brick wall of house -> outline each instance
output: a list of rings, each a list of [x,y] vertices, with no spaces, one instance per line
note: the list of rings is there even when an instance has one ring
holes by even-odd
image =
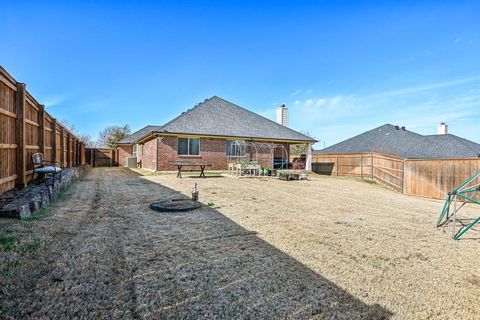
[[[159,143],[159,170],[176,170],[177,168],[170,163],[178,161],[200,163],[207,163],[211,165],[208,169],[213,170],[227,170],[226,145],[225,139],[214,139],[200,138],[200,156],[178,156],[177,152],[178,144],[176,137],[168,137],[164,136]]]
[[[157,139],[155,138],[144,143],[142,147],[141,148],[141,164],[142,168],[152,170],[158,170],[157,165]]]
[[[132,151],[133,147],[131,146],[120,145],[117,150],[118,154],[118,162],[119,166],[126,166],[126,158],[132,155]]]
[[[141,161],[141,167],[146,169],[155,170],[176,170],[177,168],[170,163],[180,161],[186,162],[207,163],[212,165],[207,169],[214,170],[227,170],[227,145],[225,139],[215,139],[201,138],[200,143],[200,156],[178,156],[177,153],[178,142],[176,137],[171,137],[163,136],[158,143],[158,168],[157,165],[157,138],[148,141],[143,145],[138,145],[137,150],[138,161]],[[257,152],[257,158],[262,167],[272,168],[272,162],[270,149],[265,147],[258,147]],[[118,146],[118,153],[119,165],[126,166],[126,157],[131,156],[133,152],[133,146]],[[281,156],[281,149],[276,149],[276,156]],[[288,144],[284,144],[288,153],[289,148]],[[251,157],[255,157],[253,151]]]
[[[225,139],[218,139],[200,138],[200,156],[178,156],[177,152],[178,148],[178,141],[176,137],[171,137],[163,136],[159,142],[158,159],[159,159],[158,170],[174,170],[178,169],[171,163],[178,161],[200,163],[207,163],[211,165],[208,169],[213,170],[227,170],[227,144]],[[259,148],[257,151],[257,157],[262,167],[272,168],[272,160],[270,148]],[[287,151],[285,161],[288,161],[288,144],[284,144]],[[255,156],[253,151],[252,158],[256,157]]]

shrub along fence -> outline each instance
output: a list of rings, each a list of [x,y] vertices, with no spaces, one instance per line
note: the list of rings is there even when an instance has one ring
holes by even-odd
[[[443,199],[449,191],[480,171],[480,158],[438,159],[406,159],[375,153],[360,153],[356,154],[312,154],[312,171],[322,174],[341,176],[353,176],[365,178],[369,178],[405,194],[439,199]]]
[[[6,71],[0,66],[0,194],[16,187],[25,187],[32,177],[33,171],[32,154],[37,153],[43,153],[45,160],[62,162],[66,167],[77,166],[85,163],[85,145],[70,131],[53,117],[45,111],[45,107],[34,99],[28,92],[25,84],[18,82]]]

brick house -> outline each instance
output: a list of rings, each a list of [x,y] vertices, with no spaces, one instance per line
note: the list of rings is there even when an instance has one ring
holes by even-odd
[[[316,140],[218,97],[214,96],[188,110],[162,126],[148,125],[118,142],[117,147],[119,165],[126,166],[126,157],[136,157],[138,165],[142,168],[155,171],[164,171],[177,169],[172,163],[177,161],[201,163],[207,163],[211,165],[210,169],[217,170],[226,170],[229,156],[231,156],[232,144],[248,141],[259,146],[256,152],[262,166],[272,166],[272,159],[284,150],[289,150],[289,146],[293,144],[306,144],[311,146]],[[306,164],[308,170],[311,165],[311,153],[308,153]]]

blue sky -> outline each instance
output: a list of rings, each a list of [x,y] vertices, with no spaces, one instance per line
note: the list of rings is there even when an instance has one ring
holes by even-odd
[[[437,123],[447,121],[451,133],[480,142],[480,2],[440,1],[365,2],[361,1],[233,1],[109,2],[105,1],[49,2],[10,1],[1,4],[0,19],[0,63],[19,81],[27,83],[28,90],[58,119],[64,119],[75,125],[79,132],[96,137],[99,130],[108,125],[128,123],[134,130],[149,124],[162,124],[204,99],[217,95],[273,119],[276,105],[286,103],[290,110],[291,128],[307,131],[321,141],[316,147],[327,146],[364,131],[386,123],[398,124],[423,134],[434,134]]]

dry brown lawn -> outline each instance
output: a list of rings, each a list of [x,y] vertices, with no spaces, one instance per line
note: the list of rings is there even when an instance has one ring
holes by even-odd
[[[38,219],[28,221],[0,220],[0,318],[73,318],[108,319],[113,318],[178,319],[205,318],[232,319],[309,319],[480,319],[480,275],[479,240],[452,241],[448,233],[433,228],[442,202],[404,196],[376,185],[353,179],[316,176],[310,181],[287,182],[271,179],[240,179],[221,177],[177,179],[174,174],[141,176],[124,168],[96,168],[71,187],[60,201],[53,205]],[[214,207],[205,206],[189,213],[161,213],[150,210],[147,205],[155,200],[189,195],[195,182],[199,188],[201,202],[214,201]]]
[[[392,313],[392,319],[480,319],[480,241],[478,228],[465,235],[465,240],[457,241],[451,240],[451,228],[439,231],[434,226],[444,201],[405,196],[375,184],[358,179],[311,175],[311,181],[297,181],[287,182],[274,179],[251,179],[221,178],[199,179],[190,178],[178,179],[171,175],[155,175],[147,178],[188,195],[194,183],[198,183],[201,201],[214,201],[217,210],[236,223],[247,229],[258,233],[258,237],[301,263],[319,275],[328,279],[358,299],[367,304],[379,304]]]

